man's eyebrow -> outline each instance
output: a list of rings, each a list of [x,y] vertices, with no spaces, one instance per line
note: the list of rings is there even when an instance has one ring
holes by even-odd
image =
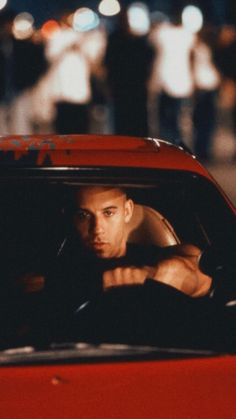
[[[107,210],[113,209],[117,209],[119,207],[115,205],[112,205],[102,208],[102,211]],[[76,210],[79,211],[85,211],[90,212],[90,210],[85,207],[77,207]]]
[[[105,210],[117,209],[118,207],[119,206],[111,205],[106,207],[105,206],[102,210],[104,211]]]

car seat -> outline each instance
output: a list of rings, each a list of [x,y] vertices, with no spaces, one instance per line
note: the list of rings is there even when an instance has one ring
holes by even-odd
[[[181,243],[178,237],[170,223],[166,220],[164,216],[157,211],[150,207],[142,205],[135,204],[133,213],[132,217],[130,221],[127,225],[127,238],[128,242],[132,243],[143,244],[154,244],[161,247],[169,246]]]

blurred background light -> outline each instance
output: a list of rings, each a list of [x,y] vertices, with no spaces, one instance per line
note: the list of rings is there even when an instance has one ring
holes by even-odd
[[[7,0],[0,0],[0,10],[1,10],[6,6],[7,2]]]
[[[50,39],[54,35],[56,31],[60,30],[60,26],[58,22],[55,20],[48,20],[43,24],[41,28],[41,32],[42,36],[46,39]]]
[[[30,13],[25,12],[18,14],[15,18],[13,24],[13,34],[15,38],[23,40],[28,38],[33,34],[34,30],[34,20],[33,16]]]
[[[73,17],[72,26],[75,31],[84,32],[94,29],[99,26],[100,20],[98,16],[94,11],[89,8],[85,7],[81,8],[79,8],[73,15]]]
[[[139,2],[135,3],[133,3],[129,6],[128,11],[128,21],[130,28],[132,32],[133,33],[137,35],[143,35],[147,34],[150,28],[150,19],[149,10],[147,6],[143,3]]]
[[[98,9],[101,14],[105,16],[113,16],[119,13],[121,9],[121,8],[120,4],[118,0],[102,0],[99,4]]]
[[[188,5],[183,9],[182,18],[182,22],[185,28],[194,33],[196,33],[201,30],[201,29],[203,25],[203,15],[200,9],[197,7],[193,5]]]

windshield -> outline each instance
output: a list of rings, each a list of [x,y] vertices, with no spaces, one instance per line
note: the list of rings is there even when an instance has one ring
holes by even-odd
[[[81,176],[54,178],[20,177],[16,180],[8,178],[0,183],[1,279],[2,288],[1,299],[1,350],[20,347],[44,349],[67,342],[87,342],[87,345],[100,345],[106,342],[129,345],[144,345],[170,348],[212,350],[216,349],[212,342],[206,339],[206,329],[197,340],[192,337],[192,325],[179,333],[173,332],[181,329],[180,322],[189,314],[195,316],[196,306],[189,297],[173,293],[161,286],[153,288],[153,284],[149,284],[145,291],[137,283],[135,287],[129,286],[109,289],[109,292],[102,292],[101,277],[102,264],[93,265],[94,259],[88,257],[84,251],[77,252],[79,230],[81,233],[81,222],[92,215],[83,205],[75,210],[75,194],[83,186],[106,188],[120,188],[135,205],[135,212],[126,234],[128,243],[134,246],[137,260],[141,258],[143,249],[147,247],[148,259],[154,246],[161,248],[174,246],[183,243],[191,243],[202,251],[214,243],[227,239],[235,224],[233,214],[221,196],[211,184],[190,174],[172,176],[161,174],[148,179],[117,179],[112,183],[110,179]],[[94,240],[97,254],[101,254],[108,243],[99,239]],[[198,300],[199,307],[205,310],[206,298]],[[110,217],[114,209],[109,205],[108,212],[106,207],[105,217]],[[198,331],[198,319],[194,321],[194,336]],[[180,313],[179,317],[174,315],[176,311]],[[110,325],[107,319],[113,319]],[[165,315],[171,312],[171,316]],[[173,318],[177,319],[173,324]]]

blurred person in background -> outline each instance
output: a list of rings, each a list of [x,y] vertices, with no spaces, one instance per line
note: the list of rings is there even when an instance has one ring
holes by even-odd
[[[198,33],[193,55],[193,68],[194,86],[195,88],[193,100],[193,112],[192,116],[193,128],[193,149],[198,158],[205,161],[209,161],[211,158],[211,152],[212,140],[216,125],[217,115],[217,102],[221,78],[220,74],[215,65],[213,58],[216,45],[217,35],[216,30],[208,25],[202,28],[202,30]]]
[[[89,67],[88,63],[81,50],[79,44],[73,44],[68,50],[64,51],[63,55],[59,61],[53,65],[51,75],[53,79],[54,89],[54,98],[56,109],[56,116],[54,122],[55,132],[59,134],[85,133],[89,132],[89,106],[91,99],[91,93]]]
[[[144,136],[148,136],[149,132],[148,109],[148,94],[147,85],[150,75],[154,55],[154,51],[152,47],[149,43],[146,35],[139,35],[132,32],[128,17],[128,10],[124,7],[119,14],[117,27],[108,37],[107,47],[104,60],[104,64],[106,69],[108,87],[113,107],[114,121],[114,130],[116,134]]]
[[[109,110],[107,100],[107,95],[106,74],[103,62],[107,44],[107,33],[104,27],[100,24],[99,26],[86,32],[82,46],[90,65],[91,102],[90,107],[90,132],[103,133],[109,132]]]
[[[81,46],[83,42],[83,34],[75,31],[71,27],[69,23],[67,14],[64,14],[60,22],[60,28],[48,42],[46,53],[50,63],[50,68],[47,76],[44,82],[48,88],[50,95],[49,99],[54,109],[54,124],[55,132],[59,134],[86,133],[89,131],[89,105],[91,100],[90,67],[88,60]]]
[[[233,131],[234,138],[236,139],[236,30],[235,26],[226,25],[221,28],[219,36],[218,43],[214,56],[215,63],[222,75],[221,97],[222,105],[226,111],[230,115],[230,119],[229,124],[231,123]],[[233,157],[233,161],[236,161],[236,144],[235,149]]]
[[[163,22],[154,27],[150,36],[151,41],[154,46],[156,51],[156,55],[149,84],[150,91],[152,96],[156,95],[158,103],[157,107],[158,133],[159,137],[170,141],[176,144],[182,143],[183,135],[180,118],[184,103],[189,100],[192,96],[194,89],[191,58],[196,39],[194,34],[187,30],[182,24],[181,13],[176,13],[173,17],[171,22]]]
[[[27,134],[40,133],[41,127],[37,122],[37,118],[35,118],[34,109],[32,98],[32,93],[39,80],[46,72],[48,67],[48,63],[45,56],[45,51],[43,41],[36,30],[28,39],[18,41],[18,45],[15,56],[16,66],[16,71],[15,84],[17,89],[17,93],[11,107],[11,124],[10,126],[11,134]]]
[[[14,19],[16,15],[15,11],[10,9],[6,9],[0,12],[0,125],[1,135],[6,135],[10,133],[10,107],[15,95],[14,70],[14,61],[15,41],[12,32],[12,27]]]
[[[13,27],[16,13],[9,9],[0,13],[1,32],[0,43],[0,89],[1,103],[0,108],[1,124],[1,134],[29,134],[33,131],[31,115],[30,89],[34,86],[41,75],[46,71],[47,65],[44,53],[44,49],[42,43],[36,38],[34,33],[29,37],[24,39],[16,38],[13,34]]]
[[[90,132],[90,118],[91,106],[93,99],[93,91],[92,80],[102,78],[101,71],[106,42],[106,34],[102,28],[97,28],[93,30],[82,32],[77,31],[72,28],[66,13],[62,18],[60,23],[60,27],[51,38],[47,41],[46,48],[46,54],[49,64],[49,69],[46,75],[41,80],[34,93],[35,101],[42,105],[37,109],[38,116],[45,121],[49,115],[48,122],[52,122],[53,129],[59,134],[86,133]]]

